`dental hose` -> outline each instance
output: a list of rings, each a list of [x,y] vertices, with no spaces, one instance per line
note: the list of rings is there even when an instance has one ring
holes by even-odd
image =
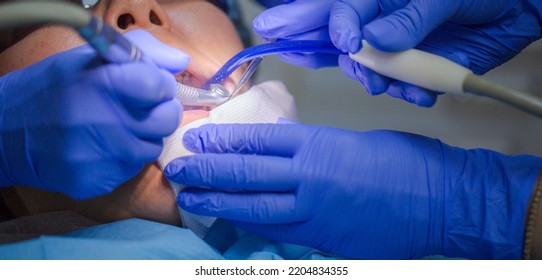
[[[54,23],[72,27],[77,30],[82,37],[94,48],[101,57],[110,62],[116,63],[135,62],[143,60],[143,56],[140,50],[134,45],[111,27],[104,23],[102,19],[93,16],[87,11],[75,4],[57,1],[22,1],[18,2],[12,2],[0,5],[0,29],[20,26],[24,25]]]
[[[286,40],[287,41],[278,41],[257,45],[246,49],[240,52],[224,64],[214,76],[210,78],[206,85],[206,87],[212,84],[220,84],[226,80],[234,71],[245,63],[257,58],[284,53],[317,53],[340,54],[346,54],[335,47],[330,41],[310,40],[294,40],[290,41]]]
[[[456,94],[464,94],[469,93],[494,99],[505,103],[533,115],[542,118],[542,99],[536,96],[494,84],[477,75],[473,74],[471,70],[440,56],[414,49],[393,53],[384,52],[377,50],[364,41],[362,49],[357,54],[349,53],[352,59],[380,74],[434,91]],[[259,45],[245,49],[229,60],[207,83],[207,88],[212,84],[220,84],[239,67],[249,61],[269,55],[284,53],[314,53],[347,54],[337,49],[330,41],[321,41],[304,40],[300,41],[280,41]]]
[[[99,56],[109,62],[116,63],[120,63],[146,61],[153,62],[146,58],[142,52],[133,44],[99,18],[95,17],[79,6],[71,3],[61,2],[27,1],[25,2],[9,3],[0,5],[0,29],[24,25],[54,23],[72,27],[77,30],[82,37],[95,49]],[[229,97],[227,90],[221,85],[217,84],[210,87],[210,90],[204,90],[177,83],[177,92],[176,99],[184,105],[186,109],[202,109],[209,110],[226,101]]]
[[[536,116],[542,119],[542,99],[535,96],[499,85],[491,83],[479,76],[478,75],[470,74],[465,79],[463,86],[465,92],[471,93],[476,95],[488,97],[500,101]]]
[[[542,99],[536,96],[493,84],[474,74],[470,70],[440,56],[413,49],[395,53],[389,53],[378,51],[364,41],[362,49],[356,54],[349,54],[352,59],[380,74],[434,91],[453,93],[459,94],[470,93],[498,100],[538,117],[542,118]],[[34,24],[55,23],[70,26],[76,29],[79,33],[98,53],[102,57],[110,62],[120,63],[144,60],[141,51],[121,35],[98,18],[94,17],[84,9],[74,4],[62,2],[26,2],[22,1],[0,4],[0,29],[23,25]],[[238,67],[251,60],[269,55],[284,53],[316,53],[345,54],[328,41],[280,41],[259,45],[243,50],[228,61],[207,83],[205,87],[208,91],[205,96],[217,96],[225,100],[222,88],[215,88],[214,92],[210,90],[212,84],[220,84],[232,74]],[[189,96],[192,103],[193,99],[191,87],[179,87],[178,94],[178,100]]]
[[[362,41],[362,49],[356,54],[350,53],[349,56],[354,60],[382,75],[402,81],[434,91],[456,94],[464,94],[469,93],[494,99],[505,103],[542,119],[542,99],[536,96],[494,84],[475,74],[469,69],[438,55],[414,49],[398,52],[391,53],[379,51],[370,45],[365,41]]]

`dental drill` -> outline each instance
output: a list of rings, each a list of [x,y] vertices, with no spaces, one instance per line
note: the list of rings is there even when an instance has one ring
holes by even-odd
[[[0,4],[0,29],[22,25],[54,23],[72,27],[95,49],[99,56],[109,62],[116,63],[122,63],[146,61],[152,63],[137,47],[107,24],[102,19],[92,16],[89,12],[74,4],[62,2],[28,1],[22,1],[15,3]],[[177,83],[177,99],[188,109],[200,109],[209,110],[223,103],[229,99],[229,93],[221,84],[210,85],[209,90],[200,89]]]
[[[392,53],[378,51],[364,41],[362,49],[357,54],[349,54],[352,59],[380,74],[434,91],[462,94],[470,93],[495,99],[542,118],[542,99],[538,97],[494,84],[473,73],[468,69],[442,57],[415,49]],[[139,49],[112,28],[77,5],[58,1],[18,1],[0,5],[0,28],[29,24],[57,23],[73,27],[97,52],[100,56],[109,61],[119,63],[139,61],[148,61]],[[220,84],[239,67],[248,61],[268,55],[293,52],[302,53],[322,53],[345,54],[326,41],[293,41],[279,41],[255,46],[242,51],[227,62],[207,83],[204,89],[197,89],[178,83],[177,99],[189,109],[204,109],[209,110],[229,100],[232,96]],[[254,73],[253,68],[249,74]]]
[[[362,49],[357,53],[348,55],[354,60],[371,69],[376,72],[394,79],[399,80],[434,91],[445,92],[455,94],[464,94],[469,93],[498,100],[542,119],[542,99],[536,96],[498,85],[492,83],[475,74],[469,69],[438,55],[414,49],[410,49],[405,51],[392,53],[383,52],[376,49],[369,45],[366,41],[362,41]]]

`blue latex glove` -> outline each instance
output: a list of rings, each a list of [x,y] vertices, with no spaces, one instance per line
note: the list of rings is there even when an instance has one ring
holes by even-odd
[[[512,58],[532,42],[541,38],[542,2],[531,0],[436,0],[420,1],[362,0],[322,1],[298,0],[291,4],[279,6],[264,12],[254,21],[254,29],[263,36],[291,39],[303,38],[323,28],[328,28],[332,41],[341,50],[354,53],[360,50],[360,39],[366,39],[371,45],[383,51],[400,51],[415,47],[422,50],[437,54],[470,68],[477,74],[482,74]],[[339,61],[340,68],[350,77],[360,82],[366,89],[369,94],[375,95],[385,92],[391,96],[403,99],[421,106],[432,106],[436,101],[438,93],[384,77],[376,73],[345,56],[340,56]],[[289,62],[299,65],[318,66],[330,65],[328,61],[317,56],[308,58],[290,57]]]
[[[258,0],[255,2],[257,2],[265,7],[272,7],[285,3],[293,2],[295,0]]]
[[[279,40],[330,40],[328,24],[330,10],[333,4],[337,0],[323,0],[319,1],[305,0],[297,0],[287,4],[277,6],[266,10],[256,17],[253,22],[253,28],[255,32],[264,37],[269,38],[275,38]],[[295,65],[312,68],[329,67],[338,65],[338,55],[330,54],[289,53],[277,55],[285,61]]]
[[[278,240],[309,246],[348,257],[376,259],[406,259],[438,254],[454,257],[481,258],[521,258],[525,212],[536,178],[542,167],[542,159],[530,156],[507,156],[483,149],[469,150],[447,146],[438,140],[401,132],[387,131],[356,132],[330,128],[291,124],[279,125],[257,124],[253,125],[207,125],[188,131],[184,137],[184,145],[199,154],[174,160],[164,169],[168,178],[182,184],[215,188],[189,188],[178,195],[178,202],[181,207],[196,214],[217,216],[232,220],[240,228]]]
[[[154,63],[104,64],[90,47],[86,45],[55,55],[24,69],[2,76],[0,82],[0,187],[16,184],[36,187],[63,193],[77,199],[83,199],[105,194],[138,173],[145,163],[156,159],[162,149],[162,138],[172,133],[180,122],[182,107],[174,98],[176,87],[174,76],[160,66],[176,72],[185,68],[190,60],[187,54],[161,43],[146,31],[134,31],[128,34],[128,38],[138,45]]]

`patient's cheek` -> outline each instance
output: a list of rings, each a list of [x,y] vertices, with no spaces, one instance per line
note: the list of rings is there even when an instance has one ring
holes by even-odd
[[[184,111],[183,114],[182,121],[180,125],[180,127],[181,127],[188,124],[192,122],[203,118],[207,118],[209,116],[209,112],[208,111],[200,110],[191,110],[189,111]]]

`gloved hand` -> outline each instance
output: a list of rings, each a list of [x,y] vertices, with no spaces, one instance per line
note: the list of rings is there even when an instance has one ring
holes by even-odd
[[[189,188],[178,195],[178,202],[181,207],[196,214],[217,216],[228,219],[241,228],[276,240],[310,246],[347,257],[378,259],[406,259],[438,254],[454,257],[483,258],[521,258],[526,207],[537,176],[542,167],[542,159],[529,156],[507,156],[487,150],[466,150],[448,146],[435,139],[401,132],[383,131],[356,132],[330,128],[294,124],[274,125],[238,125],[207,125],[188,131],[184,137],[184,146],[200,154],[174,160],[165,169],[166,177],[181,184],[207,188]]]
[[[257,2],[265,7],[273,7],[282,4],[292,2],[295,0],[258,0],[255,2]]]
[[[299,0],[289,4],[276,7],[263,12],[254,22],[255,31],[263,36],[291,39],[302,38],[324,28],[329,18],[329,32],[332,40],[339,49],[348,52],[359,52],[361,39],[366,39],[371,45],[383,51],[400,51],[415,47],[447,58],[471,69],[478,74],[482,74],[512,58],[533,41],[541,38],[542,2],[530,0],[447,0],[412,1],[370,0],[313,1]],[[432,106],[436,101],[438,93],[384,77],[352,60],[347,56],[340,56],[339,61],[340,68],[350,77],[360,82],[366,89],[369,94],[375,95],[385,92],[391,96],[403,99],[421,106]],[[328,61],[313,56],[310,60],[291,57],[287,61],[298,65],[321,66],[329,65]]]
[[[290,3],[273,7],[264,11],[254,19],[253,24],[254,31],[265,38],[275,38],[278,40],[325,40],[330,41],[328,24],[330,11],[333,4],[336,0],[322,0],[318,1],[304,0],[297,0]],[[287,62],[295,65],[312,68],[329,67],[338,65],[338,55],[334,54],[308,53],[288,53],[277,55]]]
[[[138,45],[155,63],[105,64],[88,45],[82,46],[50,57],[29,67],[1,76],[0,91],[0,187],[17,184],[37,187],[66,194],[73,198],[84,199],[107,193],[139,172],[145,163],[156,159],[162,149],[162,138],[172,133],[180,122],[182,107],[174,98],[176,87],[174,76],[160,66],[176,72],[185,68],[190,60],[187,54],[163,44],[145,31],[134,31],[127,34],[128,38]]]

